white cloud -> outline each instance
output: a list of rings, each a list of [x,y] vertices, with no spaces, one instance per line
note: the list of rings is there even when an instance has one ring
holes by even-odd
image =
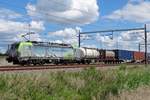
[[[56,0],[58,1],[54,0],[38,0],[37,3],[37,9],[39,9],[53,12],[63,12],[69,9],[71,9],[71,4],[74,2],[71,0]]]
[[[140,23],[149,23],[150,21],[150,1],[140,1],[140,2],[136,4],[133,3],[129,3],[121,9],[119,9],[115,11],[111,14],[107,16],[105,16],[105,18],[115,20],[121,19],[119,20],[125,20],[132,21]]]
[[[17,34],[27,32],[29,31],[29,24],[26,22],[20,22],[8,20],[2,19],[0,19],[0,34],[9,33],[13,34]],[[39,21],[32,21],[30,22],[31,26],[31,30],[35,31],[35,32],[44,30],[44,28],[45,30],[44,25],[42,21],[37,22]]]
[[[78,36],[77,38],[79,31],[80,30],[82,30],[78,27],[74,28],[76,29],[70,28],[65,28],[64,30],[60,30],[55,32],[49,32],[49,35],[52,36],[58,37],[62,39],[60,40],[55,41],[61,43],[66,43],[73,44],[78,42]]]
[[[138,31],[131,31],[123,32],[121,33],[121,37],[123,41],[133,41],[137,42],[138,41],[139,42],[143,40],[144,36],[144,30],[140,30]]]
[[[37,4],[35,5],[28,4],[26,7],[27,11],[28,14],[34,18],[37,18],[43,19],[50,22],[57,23],[66,24],[70,24],[79,25],[88,24],[97,20],[99,15],[99,10],[98,12],[99,6],[98,8],[97,1],[95,0],[57,0],[59,1],[53,0],[37,0]],[[37,16],[38,14],[38,17]]]
[[[117,44],[117,40],[116,39],[112,39],[112,36],[105,36],[98,33],[96,36],[96,41],[98,41],[98,42],[101,46],[101,48],[112,49],[116,48],[115,47],[116,42]]]
[[[31,16],[35,16],[38,15],[37,12],[36,6],[35,5],[27,4],[26,8],[27,12],[27,14]]]
[[[50,35],[58,36],[66,38],[70,37],[74,37],[77,36],[78,33],[80,29],[79,27],[74,28],[76,29],[70,28],[65,28],[64,30],[60,30],[55,32],[49,32]]]
[[[45,30],[44,23],[43,21],[34,21],[34,20],[30,22],[31,28],[32,29],[37,31],[41,31]]]

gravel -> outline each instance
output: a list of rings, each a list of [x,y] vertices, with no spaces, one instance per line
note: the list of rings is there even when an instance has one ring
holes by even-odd
[[[6,56],[0,56],[0,66],[5,66],[14,65],[12,63],[8,63],[6,60]]]

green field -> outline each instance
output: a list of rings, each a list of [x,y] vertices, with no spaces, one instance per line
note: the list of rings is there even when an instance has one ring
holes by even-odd
[[[135,66],[131,68],[126,68],[126,65],[121,65],[120,68],[116,69],[112,69],[104,70],[103,71],[97,70],[93,67],[76,72],[57,71],[55,72],[49,71],[51,72],[35,72],[5,73],[1,73],[0,76],[0,100],[107,100],[111,96],[115,96],[119,95],[122,91],[128,91],[135,90],[139,87],[144,86],[150,86],[150,68],[148,67],[139,67]]]

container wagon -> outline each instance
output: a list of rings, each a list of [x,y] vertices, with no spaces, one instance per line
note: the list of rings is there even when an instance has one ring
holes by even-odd
[[[144,62],[145,58],[145,53],[143,52],[134,51],[133,54],[134,62],[136,63],[140,63]]]
[[[115,54],[116,61],[119,63],[126,62],[132,62],[133,60],[133,51],[123,50],[114,50]]]

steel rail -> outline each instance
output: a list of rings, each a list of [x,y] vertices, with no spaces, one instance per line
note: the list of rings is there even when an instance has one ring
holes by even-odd
[[[1,66],[0,68],[0,72],[5,71],[9,72],[10,71],[22,71],[37,70],[41,70],[56,69],[70,69],[75,68],[73,69],[80,68],[89,68],[93,66],[98,68],[99,66],[99,68],[108,67],[109,68],[110,67],[111,68],[115,66],[119,66],[121,64],[92,64],[94,65],[90,64],[92,65],[54,65],[48,66],[50,65],[42,66]],[[138,64],[129,63],[129,64],[126,65],[145,65],[143,64]]]

